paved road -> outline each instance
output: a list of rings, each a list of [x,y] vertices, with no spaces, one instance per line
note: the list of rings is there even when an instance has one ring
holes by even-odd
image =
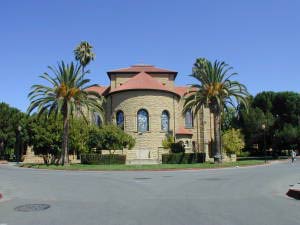
[[[256,167],[190,171],[154,172],[94,172],[54,171],[27,169],[18,168],[11,166],[0,165],[0,191],[7,198],[0,202],[0,224],[15,225],[107,225],[252,225],[293,225],[300,224],[300,201],[294,200],[284,196],[290,185],[300,182],[300,164],[299,159],[295,164],[283,163]],[[37,212],[17,212],[14,207],[32,203],[43,203],[52,205],[49,209]]]

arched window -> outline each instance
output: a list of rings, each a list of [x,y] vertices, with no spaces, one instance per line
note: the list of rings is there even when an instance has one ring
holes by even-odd
[[[100,115],[98,113],[94,113],[93,116],[94,124],[98,126],[101,126],[102,125],[102,121]]]
[[[192,128],[193,126],[193,118],[191,110],[188,110],[185,114],[185,127],[188,128]]]
[[[119,110],[118,112],[117,110],[116,117],[116,122],[117,126],[118,126],[122,129],[124,130],[124,115],[123,111]]]
[[[169,131],[169,119],[170,121],[169,117],[169,114],[167,110],[164,110],[161,115],[161,130],[167,132]]]
[[[148,112],[144,109],[140,109],[137,114],[137,128],[138,132],[144,132],[149,131],[149,117]]]
[[[102,121],[100,116],[98,114],[97,116],[96,123],[99,127],[100,126],[102,125]]]

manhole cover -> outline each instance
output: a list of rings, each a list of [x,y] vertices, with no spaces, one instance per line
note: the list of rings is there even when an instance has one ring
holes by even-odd
[[[45,204],[25,204],[27,205],[22,205],[15,208],[15,211],[22,212],[32,212],[45,210],[51,207],[49,206],[51,205]]]
[[[167,175],[166,175],[161,177],[165,178],[169,178],[173,176]]]
[[[138,177],[133,179],[138,180],[148,180],[153,178],[145,177]]]

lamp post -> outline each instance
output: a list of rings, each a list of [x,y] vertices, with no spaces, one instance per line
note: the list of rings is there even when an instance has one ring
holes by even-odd
[[[264,124],[262,124],[262,128],[264,133],[264,156],[265,164],[267,160],[266,159],[266,125]]]
[[[19,159],[21,151],[21,133],[22,127],[19,125],[17,129],[18,130],[17,135],[17,142],[16,157],[16,163],[19,164]]]

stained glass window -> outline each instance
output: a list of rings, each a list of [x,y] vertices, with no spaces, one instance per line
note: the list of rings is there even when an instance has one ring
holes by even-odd
[[[149,130],[149,117],[148,112],[144,109],[142,109],[138,111],[137,116],[137,126],[138,132],[145,132]]]
[[[169,115],[168,111],[164,110],[161,115],[161,130],[166,132],[169,131]]]
[[[185,127],[188,128],[192,128],[193,126],[193,121],[192,114],[191,110],[188,110],[185,114]]]
[[[94,123],[95,125],[100,126],[102,125],[102,121],[101,118],[98,113],[94,113],[93,117]]]
[[[121,110],[117,112],[116,115],[116,120],[117,126],[118,126],[122,129],[124,130],[124,115],[123,110],[122,112]]]

